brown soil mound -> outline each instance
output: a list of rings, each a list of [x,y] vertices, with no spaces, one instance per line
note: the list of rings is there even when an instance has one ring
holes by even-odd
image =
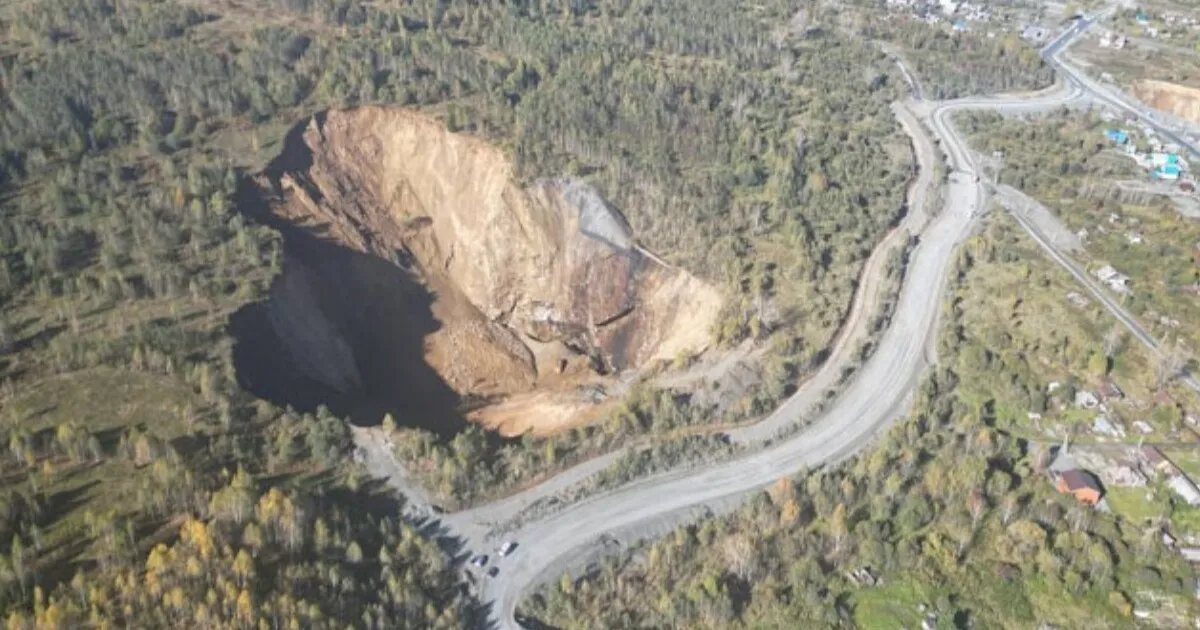
[[[461,399],[478,402],[467,418],[511,435],[531,430],[542,435],[592,418],[614,374],[705,347],[721,301],[715,290],[683,271],[667,266],[636,246],[626,222],[586,185],[570,180],[541,181],[525,189],[514,182],[512,167],[500,150],[469,136],[451,133],[439,122],[409,111],[379,108],[329,112],[313,119],[259,183],[268,193],[271,214],[321,241],[406,271],[416,287],[388,300],[418,304],[423,291],[433,323],[420,325],[419,351],[425,364]],[[359,308],[346,297],[397,292],[381,279],[378,287],[349,267],[320,271],[322,263],[311,259],[290,264],[272,290],[269,322],[298,369],[313,379],[346,394],[371,385],[359,348],[386,348],[390,330],[363,332]],[[412,327],[413,314],[370,320],[374,327]],[[387,361],[375,359],[369,369],[387,369]],[[392,354],[417,351],[410,342]]]
[[[1144,80],[1137,83],[1133,89],[1134,96],[1154,109],[1169,113],[1194,123],[1200,123],[1200,89],[1193,88],[1161,81],[1149,80]]]

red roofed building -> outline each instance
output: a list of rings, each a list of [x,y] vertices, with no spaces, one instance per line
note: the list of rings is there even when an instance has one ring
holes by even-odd
[[[1097,479],[1089,472],[1077,469],[1063,471],[1058,477],[1056,487],[1060,492],[1073,494],[1079,502],[1089,505],[1095,505],[1100,501],[1103,492]]]

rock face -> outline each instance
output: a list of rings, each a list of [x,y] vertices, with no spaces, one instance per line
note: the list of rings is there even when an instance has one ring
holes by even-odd
[[[1200,123],[1200,89],[1180,85],[1161,81],[1149,80],[1142,80],[1135,85],[1133,91],[1134,96],[1151,107],[1171,114],[1194,123]]]
[[[451,133],[436,121],[402,109],[362,108],[316,116],[259,183],[271,193],[272,214],[322,239],[361,254],[393,262],[410,272],[432,297],[431,312],[437,324],[423,338],[424,361],[458,394],[503,402],[505,419],[523,415],[513,406],[525,394],[545,412],[548,390],[569,394],[585,383],[603,382],[603,376],[705,347],[721,301],[715,290],[684,271],[667,265],[637,247],[626,221],[585,184],[569,180],[539,181],[525,190],[514,181],[512,167],[500,150],[468,136]],[[365,381],[350,366],[344,344],[332,331],[345,325],[322,326],[318,319],[337,320],[338,300],[306,279],[287,279],[287,271],[273,289],[272,323],[295,361],[321,364],[305,372],[343,391]],[[521,427],[544,433],[573,420],[581,406],[559,399],[544,423],[524,421]],[[322,315],[292,313],[312,303]],[[488,423],[486,406],[475,418]]]

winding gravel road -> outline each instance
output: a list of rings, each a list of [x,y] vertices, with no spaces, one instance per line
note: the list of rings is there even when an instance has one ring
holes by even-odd
[[[509,557],[494,560],[500,573],[481,582],[480,600],[489,605],[496,628],[521,629],[515,617],[517,605],[528,590],[567,571],[578,571],[590,561],[623,545],[655,535],[699,516],[735,509],[746,496],[804,468],[840,461],[870,443],[872,437],[908,412],[919,377],[933,358],[927,352],[936,330],[948,273],[958,244],[970,234],[987,201],[987,188],[975,179],[976,162],[950,121],[951,113],[969,109],[1028,114],[1095,99],[1120,108],[1057,60],[1056,56],[1091,24],[1085,19],[1056,38],[1042,53],[1069,78],[1065,83],[1033,95],[974,98],[925,105],[924,122],[936,137],[952,169],[946,184],[943,210],[919,228],[920,242],[912,253],[896,311],[875,352],[844,391],[807,429],[740,458],[704,469],[657,475],[582,501],[542,518],[525,523],[506,537],[521,544]],[[440,527],[459,537],[465,551],[490,554],[496,543],[491,527],[536,497],[602,467],[603,459],[571,470],[530,492],[440,519]],[[805,384],[813,394],[791,398],[758,428],[747,429],[738,440],[769,439],[782,427],[803,417],[823,388]],[[924,130],[901,118],[920,155],[931,146]],[[358,442],[369,462],[391,453],[364,436]],[[929,161],[921,158],[920,186],[933,186]],[[400,472],[376,466],[399,486]],[[829,365],[830,372],[842,366]]]
[[[943,211],[928,224],[912,256],[897,310],[875,353],[840,397],[806,430],[753,454],[703,470],[652,477],[580,502],[541,520],[526,524],[510,536],[522,544],[512,555],[500,561],[500,575],[484,582],[480,599],[492,603],[494,617],[500,628],[520,628],[513,615],[526,590],[570,570],[616,545],[643,538],[702,514],[733,509],[743,497],[801,469],[842,460],[867,444],[876,433],[907,413],[918,379],[930,360],[925,351],[934,333],[955,248],[970,233],[986,199],[985,187],[974,178],[974,160],[949,120],[952,112],[968,109],[986,109],[1020,113],[1052,109],[1082,98],[1078,86],[1060,86],[1040,94],[1025,97],[964,99],[935,105],[928,121],[954,169],[949,178]],[[796,405],[790,413],[801,413]]]

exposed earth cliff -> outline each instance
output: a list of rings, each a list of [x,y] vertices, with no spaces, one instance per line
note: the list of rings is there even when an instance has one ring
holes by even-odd
[[[449,389],[467,418],[511,435],[530,430],[543,434],[592,419],[620,373],[705,348],[720,305],[718,292],[684,271],[667,265],[638,248],[626,222],[587,185],[573,180],[546,180],[522,189],[514,180],[512,166],[500,150],[474,138],[450,132],[439,122],[403,109],[363,108],[319,115],[289,141],[284,153],[260,180],[272,215],[319,246],[291,248],[284,272],[273,287],[266,320],[296,371],[348,396],[402,387],[408,396],[427,396],[429,389]],[[411,365],[416,353],[429,374],[383,378],[378,374]],[[419,384],[433,375],[442,382],[433,387]]]
[[[1134,86],[1133,93],[1138,99],[1155,109],[1169,113],[1194,123],[1200,123],[1200,89],[1154,80],[1144,80],[1139,82]]]

